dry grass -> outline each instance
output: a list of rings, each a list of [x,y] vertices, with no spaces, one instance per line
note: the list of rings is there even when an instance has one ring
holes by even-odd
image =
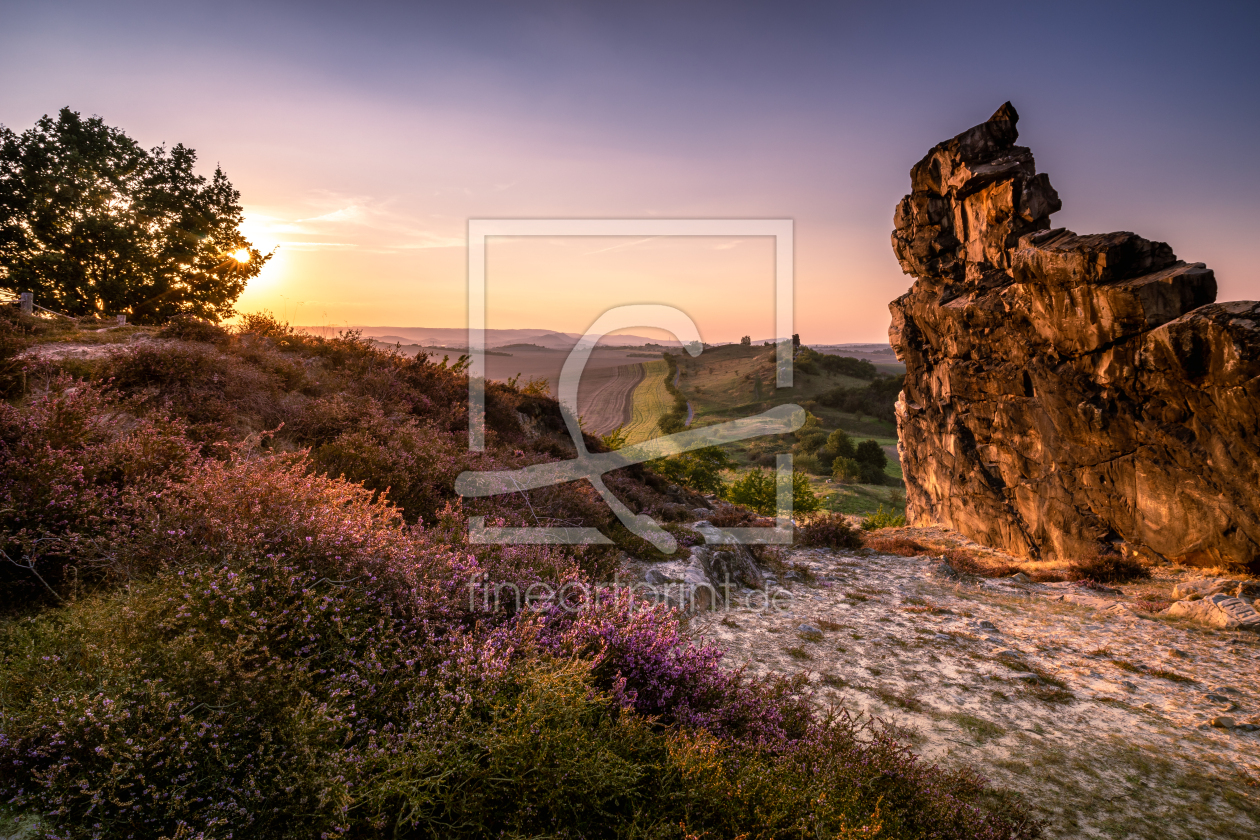
[[[904,536],[896,535],[887,536],[879,535],[864,535],[863,540],[864,546],[875,553],[902,556],[918,556],[932,553],[931,549],[914,540]]]
[[[1101,583],[1123,583],[1151,578],[1151,571],[1137,560],[1124,557],[1116,552],[1100,552],[1091,557],[1070,563],[1067,572],[1071,579],[1095,581]]]
[[[644,374],[641,382],[636,386],[631,395],[632,405],[631,421],[626,425],[623,433],[628,444],[635,444],[649,439],[659,434],[658,421],[673,405],[673,398],[666,388],[665,378],[668,374],[668,364],[663,360],[643,363]]]

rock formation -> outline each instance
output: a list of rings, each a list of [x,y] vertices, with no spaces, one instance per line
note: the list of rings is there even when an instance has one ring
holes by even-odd
[[[1153,559],[1260,572],[1260,302],[1215,303],[1216,278],[1203,264],[1179,261],[1169,246],[1127,232],[1087,235],[1050,227],[1050,215],[1062,206],[1046,175],[1037,173],[1030,149],[1015,145],[1017,113],[1008,102],[986,122],[934,147],[911,171],[912,191],[896,208],[892,244],[902,268],[916,279],[910,291],[892,303],[891,343],[907,367],[906,385],[896,409],[911,524],[941,523],[985,544],[1028,558],[1071,558],[1113,549]]]

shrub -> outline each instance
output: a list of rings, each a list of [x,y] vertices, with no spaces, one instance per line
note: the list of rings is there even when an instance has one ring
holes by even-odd
[[[20,324],[21,316],[11,316],[7,311],[7,306],[0,310],[0,400],[20,395],[24,389],[26,364],[20,355],[31,345],[32,338]]]
[[[794,462],[794,466],[801,471],[817,475],[824,474],[820,460],[817,456],[810,454],[796,456]]]
[[[674,401],[671,407],[658,421],[658,426],[663,434],[672,434],[685,430],[688,411],[688,404],[685,396],[675,383],[678,372],[678,364],[677,357],[669,353],[664,353],[663,358],[667,364],[667,372],[665,380],[666,391],[673,396]]]
[[[725,486],[720,474],[735,464],[718,446],[709,446],[665,458],[648,462],[647,466],[671,482],[704,493],[721,494]]]
[[[230,339],[230,333],[222,327],[209,321],[189,315],[181,315],[170,319],[157,333],[157,338],[210,343],[214,344],[225,343]]]
[[[114,353],[105,360],[100,373],[101,378],[132,398],[136,409],[146,412],[159,412],[180,417],[193,426],[195,436],[203,440],[225,440],[246,430],[277,427],[285,418],[279,408],[286,377],[275,376],[273,372],[207,345],[178,343],[160,344],[145,342],[124,353]],[[292,372],[300,376],[300,368]]]
[[[860,480],[862,476],[862,472],[861,467],[856,460],[846,457],[838,456],[833,460],[832,469],[832,474],[834,478],[843,482],[850,483],[856,482]]]
[[[605,451],[615,451],[621,449],[626,445],[627,441],[624,431],[624,424],[601,436],[600,441]]]
[[[952,568],[961,573],[981,577],[989,578],[1008,577],[1021,571],[1018,566],[996,559],[990,560],[984,559],[972,552],[960,549],[954,549],[945,553],[945,558]]]
[[[752,512],[744,508],[733,505],[722,505],[709,520],[714,526],[721,528],[742,527],[754,524],[757,518]]]
[[[794,449],[798,448],[801,453],[813,454],[827,443],[828,439],[828,434],[822,429],[817,427],[807,428],[797,433],[797,445]]]
[[[807,546],[812,546],[847,549],[854,549],[862,547],[863,543],[860,533],[852,527],[843,515],[835,513],[826,513],[813,518],[797,529],[797,536],[800,543]]]
[[[871,531],[886,528],[905,527],[906,521],[904,514],[897,514],[893,511],[887,511],[880,505],[875,513],[869,515],[862,520],[860,526],[863,531]]]
[[[863,441],[857,445],[854,456],[857,461],[862,464],[872,464],[878,466],[881,470],[887,465],[887,457],[882,448],[875,440],[868,439]]]
[[[1148,568],[1135,559],[1126,557],[1114,551],[1101,550],[1094,555],[1083,560],[1073,562],[1068,565],[1068,575],[1077,580],[1089,580],[1101,583],[1120,583],[1148,579],[1152,576]]]
[[[870,532],[863,534],[863,545],[870,550],[882,554],[889,554],[901,556],[918,556],[932,553],[931,549],[926,547],[914,540],[904,536],[883,536]]]
[[[312,462],[321,471],[333,477],[341,477],[384,495],[401,508],[410,521],[432,517],[454,494],[454,481],[468,460],[465,442],[455,434],[438,429],[431,423],[421,423],[410,419],[392,422],[376,414],[367,418],[364,425],[353,431],[345,431],[313,452]]]
[[[302,838],[326,833],[377,837],[384,830],[469,838],[568,831],[578,836],[611,836],[632,825],[656,836],[860,837],[856,827],[881,825],[890,836],[1030,837],[1017,810],[978,807],[987,790],[976,777],[920,764],[884,732],[864,730],[845,717],[814,721],[801,678],[753,681],[720,667],[717,651],[686,645],[678,621],[662,608],[638,612],[615,600],[589,611],[535,613],[470,633],[457,624],[410,621],[393,611],[369,580],[349,586],[300,563],[277,558],[243,567],[211,566],[168,573],[118,596],[80,601],[52,616],[7,627],[0,635],[0,662],[6,730],[0,741],[0,789],[19,807],[36,810],[65,837],[194,835]]]
[[[854,459],[857,463],[860,482],[867,484],[884,484],[886,476],[884,471],[887,464],[887,457],[880,445],[875,440],[865,440],[856,447]]]
[[[840,429],[836,429],[828,435],[827,444],[827,449],[831,451],[836,457],[854,458],[856,453],[852,440],[846,432]]]
[[[119,406],[98,387],[61,379],[20,409],[0,402],[0,534],[0,602],[9,609],[67,597],[70,584],[123,579],[129,576],[117,550],[142,523],[156,498],[185,476],[198,459],[195,447],[183,437],[182,425],[160,418],[119,422]]]
[[[777,510],[776,473],[753,469],[731,484],[727,490],[727,500],[745,506],[763,515],[774,516]],[[793,507],[794,514],[812,513],[821,507],[821,502],[811,488],[807,477],[799,471],[794,470],[791,478]]]

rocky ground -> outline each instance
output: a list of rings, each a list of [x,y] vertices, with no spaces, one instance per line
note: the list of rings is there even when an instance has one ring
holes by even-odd
[[[745,609],[738,595],[731,606],[694,614],[691,631],[727,650],[730,667],[746,667],[751,674],[807,672],[819,701],[897,728],[919,753],[938,763],[971,765],[999,785],[1024,795],[1048,822],[1047,837],[1246,838],[1260,837],[1260,632],[1211,628],[1187,619],[1146,611],[1166,607],[1176,586],[1204,576],[1197,572],[1171,567],[1156,568],[1154,579],[1111,592],[1070,585],[943,575],[939,556],[907,557],[816,549],[793,549],[768,587],[780,591],[777,610]],[[948,533],[907,529],[917,540],[978,548]]]

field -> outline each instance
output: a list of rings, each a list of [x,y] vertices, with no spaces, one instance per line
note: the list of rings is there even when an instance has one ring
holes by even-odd
[[[632,394],[644,378],[644,364],[637,363],[610,368],[601,368],[584,377],[579,392],[579,412],[583,420],[584,429],[594,434],[605,434],[632,421]],[[651,362],[647,364],[664,364],[660,362]]]
[[[673,405],[673,400],[665,386],[665,379],[668,373],[668,367],[664,359],[643,363],[644,374],[642,380],[633,391],[631,419],[624,430],[627,443],[637,443],[655,436],[658,430],[657,425],[659,418]]]

